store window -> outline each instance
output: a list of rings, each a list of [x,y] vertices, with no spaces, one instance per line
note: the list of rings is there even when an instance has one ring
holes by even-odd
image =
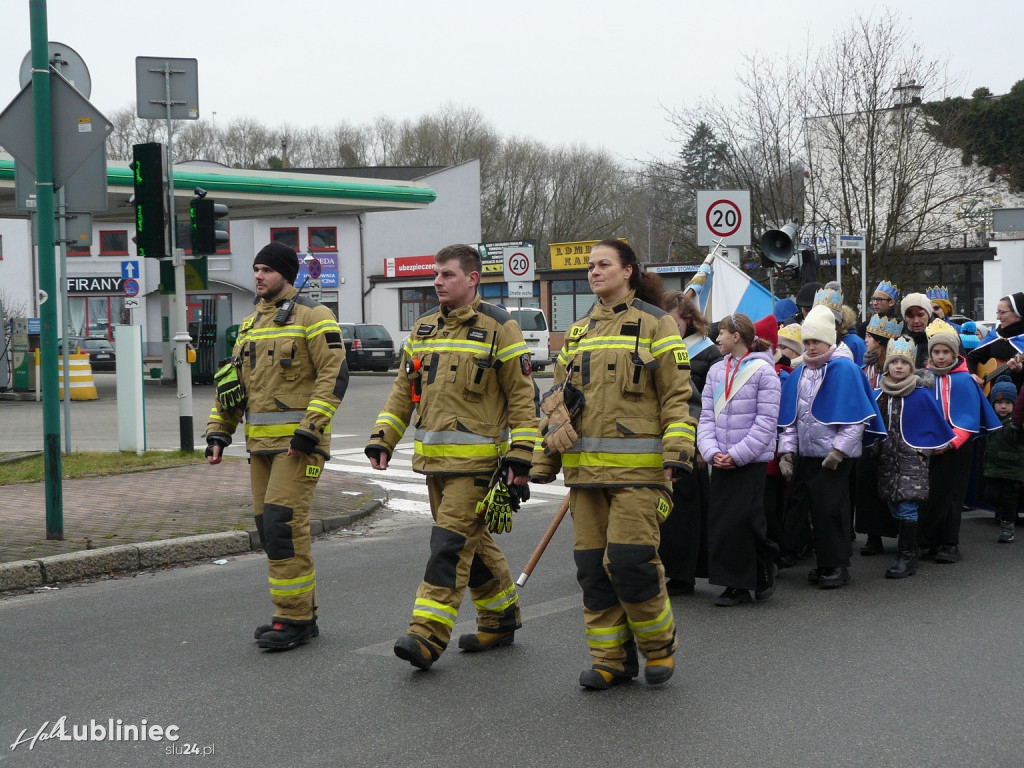
[[[67,253],[69,257],[91,256],[91,246],[81,246],[69,245],[67,249]]]
[[[299,250],[299,232],[298,228],[271,228],[270,232],[271,238],[271,242],[281,243],[290,247],[297,251]]]
[[[310,252],[337,252],[337,227],[310,227],[308,230],[308,246]]]
[[[578,319],[584,316],[593,306],[597,298],[591,291],[589,283],[586,279],[560,280],[551,282],[552,318],[552,331],[564,332]]]
[[[100,245],[100,256],[119,256],[128,255],[128,235],[127,230],[101,230],[99,233]]]
[[[417,318],[438,306],[439,302],[434,287],[416,287],[400,289],[400,307],[401,329],[405,331],[411,331]]]
[[[123,297],[93,296],[69,296],[70,325],[71,335],[77,337],[105,338],[112,341],[113,325],[131,323],[130,311],[125,308]]]

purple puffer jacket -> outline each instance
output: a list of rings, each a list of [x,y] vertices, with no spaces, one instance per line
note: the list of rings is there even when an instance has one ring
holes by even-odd
[[[752,352],[749,359],[761,359],[768,363],[756,370],[731,399],[716,418],[714,411],[715,394],[724,384],[727,358],[716,362],[709,371],[702,395],[702,408],[697,434],[698,449],[709,464],[716,453],[728,453],[737,466],[773,461],[781,396],[781,384],[775,371],[773,357],[767,352]]]
[[[856,458],[862,454],[862,439],[865,428],[864,423],[835,426],[818,422],[811,416],[810,407],[823,379],[825,368],[812,369],[805,367],[799,381],[796,417],[793,423],[786,427],[779,438],[779,454],[793,453],[806,457],[825,458],[834,447],[848,457]],[[842,352],[834,350],[830,359],[845,356]]]

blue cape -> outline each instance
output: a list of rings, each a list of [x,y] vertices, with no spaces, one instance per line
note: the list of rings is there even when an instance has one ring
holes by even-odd
[[[854,363],[859,367],[863,366],[863,359],[866,352],[866,344],[864,340],[853,331],[850,331],[841,341],[845,343],[852,353]]]
[[[955,434],[946,421],[938,404],[924,387],[918,386],[904,400],[899,429],[904,441],[913,448],[919,450],[934,450],[945,446],[955,438]],[[875,388],[874,395],[877,400],[883,392],[880,388]]]
[[[811,416],[821,423],[838,426],[850,424],[865,423],[864,442],[868,444],[885,437],[886,429],[873,393],[863,372],[850,359],[840,357],[829,360],[824,369],[824,378],[811,405]],[[795,422],[800,380],[806,366],[801,364],[789,376],[783,386],[778,424],[781,429]]]
[[[1024,353],[1024,334],[1011,337],[1005,337],[1005,340],[1019,353]],[[978,347],[983,347],[1004,337],[999,336],[996,330],[992,329],[982,340]]]
[[[988,400],[968,372],[962,371],[948,374],[945,378],[949,379],[951,385],[950,396],[950,421],[954,427],[976,434],[1001,428],[1002,424]],[[939,405],[940,392],[939,388],[942,377],[936,376],[932,390],[934,399]]]

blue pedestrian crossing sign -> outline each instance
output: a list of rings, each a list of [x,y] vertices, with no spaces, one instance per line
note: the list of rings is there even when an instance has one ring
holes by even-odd
[[[136,279],[140,277],[139,270],[139,262],[134,260],[130,261],[122,261],[121,264],[122,278],[127,279]]]

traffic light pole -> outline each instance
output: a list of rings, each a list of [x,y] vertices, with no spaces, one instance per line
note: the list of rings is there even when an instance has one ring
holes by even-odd
[[[188,345],[190,341],[187,324],[187,305],[184,250],[176,248],[176,225],[173,172],[173,135],[171,85],[171,76],[175,73],[168,62],[164,62],[163,71],[165,87],[165,100],[167,133],[166,156],[168,202],[167,207],[169,222],[169,240],[175,279],[174,314],[176,330],[174,337],[175,349],[175,368],[179,409],[180,450],[184,452],[194,452],[194,447],[191,367],[188,361]]]
[[[37,198],[37,240],[39,283],[42,296],[40,307],[42,352],[41,361],[43,412],[43,436],[46,502],[46,539],[63,541],[62,468],[60,445],[59,377],[56,351],[58,294],[57,289],[54,250],[54,175],[52,134],[50,73],[46,4],[45,0],[30,0],[31,57]]]

